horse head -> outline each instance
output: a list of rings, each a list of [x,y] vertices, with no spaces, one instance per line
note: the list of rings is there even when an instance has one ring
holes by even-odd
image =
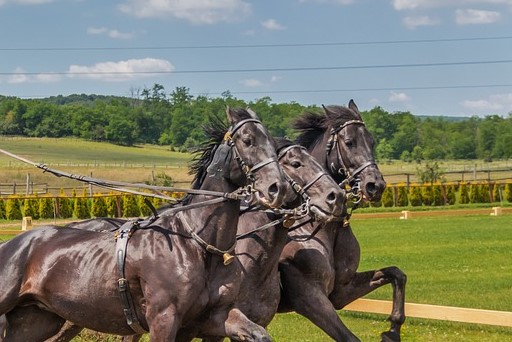
[[[224,180],[232,184],[234,188],[247,186],[253,196],[253,202],[274,208],[280,207],[286,194],[291,191],[289,186],[278,162],[275,150],[275,142],[267,130],[262,124],[256,114],[250,110],[227,108],[226,112],[229,123],[229,128],[224,127],[222,122],[218,121],[205,129],[213,142],[208,146],[202,148],[203,154],[191,169],[196,171],[196,178],[192,187],[198,188],[205,179]],[[208,164],[206,169],[204,164]]]
[[[386,186],[387,185],[375,161],[374,150],[375,143],[373,137],[366,127],[357,106],[353,100],[350,100],[348,107],[334,106],[323,107],[328,120],[331,124],[330,131],[330,138],[327,146],[328,152],[326,157],[328,165],[332,172],[343,178],[346,183],[357,191],[360,191],[364,197],[370,201],[379,201]]]
[[[346,194],[318,162],[314,157],[310,155],[304,147],[296,144],[285,138],[276,138],[278,149],[278,154],[279,162],[292,187],[296,192],[295,201],[291,202],[290,199],[285,200],[285,204],[291,207],[295,207],[301,202],[305,211],[314,216],[315,220],[319,222],[328,222],[334,220],[340,220],[346,213]]]

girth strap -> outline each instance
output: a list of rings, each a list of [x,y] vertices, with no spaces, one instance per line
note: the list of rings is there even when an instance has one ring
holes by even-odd
[[[116,243],[116,259],[119,279],[118,280],[118,290],[123,308],[123,310],[127,323],[135,333],[142,334],[147,332],[141,325],[137,317],[132,298],[130,293],[128,281],[125,277],[125,261],[128,241],[131,235],[139,226],[139,222],[131,220],[123,224],[116,233],[117,242]]]

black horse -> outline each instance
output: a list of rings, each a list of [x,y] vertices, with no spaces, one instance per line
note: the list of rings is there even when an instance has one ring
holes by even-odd
[[[106,333],[125,335],[149,331],[154,341],[174,341],[180,328],[208,320],[211,324],[202,326],[200,333],[215,336],[228,336],[234,340],[255,341],[269,341],[270,337],[265,329],[248,320],[233,304],[240,286],[240,270],[238,262],[228,263],[235,244],[235,237],[240,208],[240,192],[236,189],[252,181],[253,197],[269,207],[279,207],[290,191],[277,160],[274,141],[256,117],[245,110],[227,110],[231,126],[222,130],[217,125],[209,131],[213,139],[195,165],[195,176],[192,188],[203,190],[204,194],[188,197],[184,204],[189,206],[187,210],[162,215],[147,225],[133,224],[127,229],[122,229],[116,239],[128,247],[121,253],[112,234],[78,229],[47,226],[24,233],[0,245],[0,259],[4,261],[0,266],[0,315],[6,314],[7,326],[5,341],[41,341],[56,334],[67,319],[78,326]],[[127,285],[129,296],[119,294],[126,292]]]
[[[336,341],[358,341],[357,337],[343,324],[336,311],[355,300],[386,284],[391,284],[393,288],[393,307],[389,320],[391,324],[390,330],[382,334],[382,339],[386,341],[400,341],[400,328],[405,319],[404,309],[406,276],[400,269],[394,266],[363,272],[357,272],[360,259],[360,246],[348,222],[343,223],[333,222],[327,224],[316,234],[314,239],[302,241],[296,239],[305,236],[309,236],[316,227],[305,226],[291,233],[291,238],[284,248],[279,265],[282,287],[281,301],[279,307],[280,312],[294,311],[306,317]],[[324,113],[306,113],[297,120],[293,126],[301,132],[296,142],[305,146],[339,183],[351,186],[353,196],[358,200],[379,201],[386,185],[375,161],[373,152],[374,144],[373,138],[365,126],[356,104],[351,100],[348,107],[334,106],[324,107]]]

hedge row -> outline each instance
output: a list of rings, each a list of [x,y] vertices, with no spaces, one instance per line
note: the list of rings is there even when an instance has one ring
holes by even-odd
[[[36,219],[70,218],[79,219],[86,219],[94,217],[143,217],[151,214],[149,207],[144,202],[144,197],[138,195],[116,194],[104,195],[96,194],[88,196],[85,188],[83,194],[78,197],[74,191],[70,198],[62,192],[59,196],[46,195],[25,197],[21,196],[10,196],[6,198],[0,198],[0,219],[19,220],[26,215]],[[422,185],[414,184],[409,186],[401,185],[388,186],[384,192],[380,203],[372,204],[372,206],[397,207],[438,206],[473,203],[489,203],[506,201],[512,204],[512,183],[503,184],[495,183],[474,183],[470,184],[444,184]],[[158,207],[163,204],[163,200],[156,198],[151,198],[154,207]],[[177,198],[182,197],[183,193],[174,193],[173,197]]]
[[[95,194],[88,196],[85,189],[81,196],[77,196],[74,190],[72,197],[66,196],[63,192],[58,196],[47,195],[41,196],[34,195],[28,196],[10,196],[6,198],[0,198],[0,219],[15,220],[19,220],[26,216],[30,216],[34,219],[44,219],[63,218],[86,219],[94,217],[142,217],[151,215],[151,211],[144,201],[144,196],[125,194],[110,194],[106,196],[102,194]],[[164,204],[164,200],[156,198],[150,198],[153,206],[158,207]],[[179,199],[183,194],[181,193],[176,193],[171,196]]]
[[[415,207],[422,206],[439,206],[474,203],[482,203],[507,202],[512,203],[512,183],[501,184],[485,182],[486,183],[456,184],[444,184],[422,185],[415,184],[408,186],[402,185],[388,186],[384,192],[380,203],[371,206],[398,207],[402,207],[411,206]]]

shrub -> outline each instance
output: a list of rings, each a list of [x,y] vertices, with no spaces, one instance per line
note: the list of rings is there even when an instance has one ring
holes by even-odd
[[[479,203],[489,203],[491,202],[490,189],[489,184],[482,184],[480,185],[479,194]]]
[[[469,196],[469,203],[479,203],[480,201],[480,192],[479,190],[480,188],[478,184],[472,184],[470,185]]]
[[[5,213],[5,202],[1,197],[0,200],[0,219],[4,219],[6,218]]]
[[[74,201],[74,205],[73,216],[77,218],[78,219],[86,219],[90,218],[90,212],[88,203],[86,190],[84,189],[81,197],[76,197]]]
[[[35,198],[24,198],[23,203],[22,210],[23,216],[28,217],[32,217],[34,220],[39,218],[39,208],[38,200]]]
[[[106,197],[96,195],[94,196],[93,197],[92,202],[91,215],[94,217],[107,217],[108,215],[107,204],[105,198]]]
[[[57,199],[58,216],[61,218],[71,218],[73,215],[73,211],[72,200],[66,196],[66,195],[63,189],[61,189],[60,192],[59,196]],[[75,195],[73,196],[76,196],[76,192]]]
[[[498,183],[494,183],[492,189],[492,201],[495,202],[501,202],[503,199],[503,189],[502,185]]]
[[[432,202],[434,206],[439,206],[444,205],[445,202],[443,192],[442,186],[440,184],[436,184],[432,186],[432,196],[433,202]]]
[[[407,187],[405,186],[399,186],[397,190],[397,206],[401,207],[408,206],[409,204],[408,194]]]
[[[446,204],[449,205],[454,205],[456,202],[456,197],[455,192],[456,194],[455,186],[453,185],[449,185],[447,186],[446,187]]]
[[[381,200],[384,207],[393,207],[394,203],[393,194],[393,188],[387,186],[383,193],[382,198],[382,200]]]
[[[459,188],[459,204],[465,204],[469,203],[469,195],[468,191],[467,186],[466,184],[461,184]]]
[[[412,206],[421,206],[422,204],[421,186],[415,185],[410,187],[410,191],[409,199]]]
[[[54,210],[54,203],[53,198],[46,196],[39,199],[39,209],[38,207],[39,213],[39,217],[42,218],[46,219],[50,219],[55,217]]]
[[[10,220],[20,220],[22,219],[21,204],[20,198],[16,196],[9,196],[7,200],[6,199],[5,210],[5,214],[7,219]]]
[[[123,198],[123,217],[138,217],[140,214],[140,210],[138,205],[137,202],[136,196],[132,195],[124,195]]]
[[[510,203],[512,203],[512,183],[507,183],[505,187],[505,199]]]
[[[433,187],[431,186],[423,186],[422,189],[422,199],[423,205],[427,206],[431,206],[433,203]]]
[[[122,212],[122,202],[123,201],[119,200],[119,196],[117,196],[112,193],[110,194],[112,195],[106,198],[107,209],[107,213],[109,217],[116,217],[121,216],[121,215],[118,210],[118,206],[119,204],[121,214]]]

